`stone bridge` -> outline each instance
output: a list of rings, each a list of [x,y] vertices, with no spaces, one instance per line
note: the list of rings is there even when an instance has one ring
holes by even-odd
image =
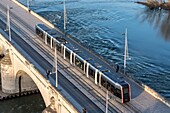
[[[49,83],[39,71],[35,68],[33,64],[24,57],[22,53],[17,50],[19,47],[16,49],[13,45],[17,45],[16,43],[12,42],[12,44],[1,34],[0,35],[0,55],[3,57],[1,61],[1,75],[2,91],[7,94],[11,94],[34,90],[38,88],[42,96],[47,108],[42,112],[50,112],[65,113],[76,113],[78,112],[62,95]]]

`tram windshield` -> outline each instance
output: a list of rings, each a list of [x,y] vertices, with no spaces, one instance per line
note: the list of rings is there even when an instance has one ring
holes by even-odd
[[[130,100],[129,95],[129,91],[128,87],[124,88],[123,87],[124,100],[124,102],[128,102]]]
[[[126,88],[124,88],[124,94],[128,94],[128,87]]]

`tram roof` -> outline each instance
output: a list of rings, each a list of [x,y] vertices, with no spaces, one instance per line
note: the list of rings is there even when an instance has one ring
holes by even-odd
[[[52,30],[47,31],[48,34],[60,42],[65,44],[68,43],[66,39],[62,37],[64,37],[65,36],[60,33],[55,29],[50,29]]]
[[[53,29],[52,29],[48,31],[48,34],[53,35],[54,35],[58,34],[59,36],[59,32],[57,30]]]
[[[60,42],[65,44],[68,43],[64,38],[60,37],[56,37],[56,41],[57,40]]]
[[[47,31],[52,30],[43,24],[38,24],[36,25],[45,31]]]

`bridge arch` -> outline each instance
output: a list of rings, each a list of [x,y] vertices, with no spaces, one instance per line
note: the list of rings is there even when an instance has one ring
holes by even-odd
[[[30,91],[38,89],[37,85],[35,83],[31,77],[24,71],[23,70],[19,70],[16,74],[15,85],[17,89],[19,92],[19,93],[22,92],[26,91]]]
[[[40,93],[46,106],[50,104],[50,97],[51,97],[49,93],[47,88],[43,86],[40,82],[35,76],[32,72],[25,67],[21,68],[23,66],[21,65],[16,69],[15,70],[15,87],[18,93],[20,92],[29,91],[35,90],[39,90]]]

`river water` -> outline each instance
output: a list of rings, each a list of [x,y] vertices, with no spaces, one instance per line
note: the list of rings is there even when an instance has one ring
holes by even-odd
[[[42,98],[40,94],[33,94],[35,95],[24,96],[26,97],[21,97],[13,99],[2,101],[0,101],[0,113],[43,113],[41,112],[45,109],[45,105]]]
[[[141,81],[152,88],[163,96],[170,100],[170,48],[170,12],[161,10],[150,10],[143,6],[138,4],[133,3],[137,0],[66,0],[67,16],[67,33],[68,33],[90,48],[95,52],[99,54],[111,63],[117,63],[123,68],[124,39],[124,34],[126,27],[128,30],[128,39],[129,55],[131,59],[127,61],[127,74]],[[30,4],[30,8],[51,22],[56,26],[63,30],[63,1],[57,0],[31,0],[29,4]],[[26,0],[18,0],[22,3],[26,5]]]

